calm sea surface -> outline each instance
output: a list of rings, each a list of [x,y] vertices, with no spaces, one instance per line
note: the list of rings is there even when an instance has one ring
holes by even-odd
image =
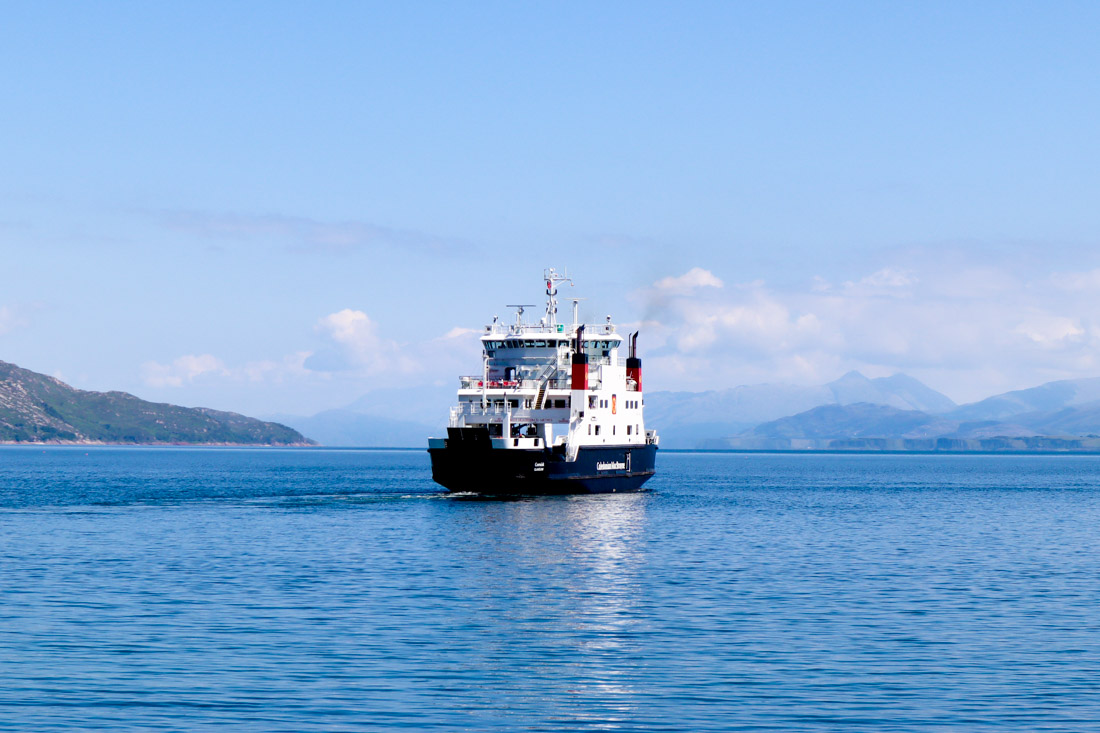
[[[0,730],[190,730],[215,728],[272,731],[355,730],[1067,730],[1100,730],[1100,459],[1091,457],[660,454],[650,493],[494,502],[447,497],[431,482],[426,452],[307,450],[1,448],[0,453]]]

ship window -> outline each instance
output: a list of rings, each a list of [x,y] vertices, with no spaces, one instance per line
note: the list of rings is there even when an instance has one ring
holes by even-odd
[[[612,432],[613,430],[612,434],[615,435],[616,433],[616,426],[613,425]]]
[[[514,442],[513,445],[517,447],[518,447],[519,443],[519,438],[514,438]]]
[[[588,434],[591,435],[592,433],[592,426],[590,423],[588,426]]]
[[[598,406],[598,401],[596,395],[589,395],[589,408],[594,409]]]
[[[518,408],[519,404],[519,400],[508,400],[509,404],[511,407]]]
[[[537,340],[533,343],[535,347],[544,347],[547,345],[545,340]]]
[[[629,437],[632,433],[632,425],[627,425],[627,434]]]
[[[595,433],[597,436],[600,435],[600,430],[601,426],[600,425],[596,425],[595,428]]]
[[[558,408],[562,408],[566,407],[566,401],[563,399],[558,399],[554,401],[554,406]]]

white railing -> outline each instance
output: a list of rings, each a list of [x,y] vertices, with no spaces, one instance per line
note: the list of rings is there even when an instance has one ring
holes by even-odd
[[[539,409],[523,407],[512,407],[493,405],[483,407],[478,403],[463,404],[450,409],[450,425],[454,427],[464,424],[493,424],[502,423],[507,419],[512,423],[555,423],[568,422],[570,415],[570,408],[547,408]]]
[[[499,322],[485,327],[484,334],[506,336],[510,335],[519,336],[530,334],[567,334],[571,336],[575,335],[575,329],[573,324],[554,324],[556,325],[526,323],[519,325],[515,323],[503,323]],[[609,334],[616,333],[616,325],[604,323],[602,324],[585,324],[585,335]]]

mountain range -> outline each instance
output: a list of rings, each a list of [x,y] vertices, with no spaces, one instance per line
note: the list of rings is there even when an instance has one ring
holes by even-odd
[[[699,393],[656,392],[645,395],[647,424],[658,429],[665,448],[751,449],[1042,450],[1100,450],[1100,378],[1056,381],[962,405],[905,374],[871,379],[855,371],[819,386],[760,384]],[[455,390],[443,385],[372,391],[341,408],[307,417],[284,415],[268,422],[224,411],[147,402],[127,393],[80,391],[54,378],[0,361],[0,442],[61,442],[304,445],[317,441],[325,445],[423,448],[429,435],[443,433]]]
[[[652,392],[645,396],[646,423],[660,429],[662,445],[671,448],[694,448],[715,438],[736,435],[763,423],[826,405],[847,405],[861,403],[885,405],[902,410],[917,410],[933,414],[948,411],[958,407],[951,399],[907,375],[897,374],[889,377],[870,379],[855,370],[832,382],[817,386],[801,386],[785,384],[759,384],[698,393],[682,392]]]
[[[701,443],[702,447],[745,449],[822,449],[973,450],[1100,449],[1100,378],[1051,382],[1034,388],[1010,392],[934,414],[929,411],[899,409],[890,405],[865,402],[819,406],[797,414],[766,422],[733,435],[709,438]]]
[[[870,379],[855,370],[831,382],[815,386],[763,384],[703,392],[654,392],[646,395],[646,422],[660,431],[663,448],[774,449],[845,447],[913,449],[1000,449],[1027,450],[1065,445],[1051,440],[1069,438],[1072,446],[1086,450],[1090,435],[1100,435],[1100,379],[1066,380],[1011,392],[962,406],[906,374]],[[451,386],[372,391],[341,409],[329,410],[310,417],[283,415],[274,417],[326,445],[423,447],[429,435],[444,433],[447,411],[455,396]]]
[[[123,392],[101,392],[78,390],[55,378],[0,361],[0,442],[21,443],[71,442],[78,443],[306,445],[313,443],[300,433],[284,425],[262,421],[235,413],[149,402]]]

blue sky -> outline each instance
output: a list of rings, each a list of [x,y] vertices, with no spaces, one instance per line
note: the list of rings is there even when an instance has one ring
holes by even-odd
[[[707,389],[764,381],[821,383],[854,368],[873,376],[904,370],[960,401],[1058,378],[1099,376],[1100,203],[1100,5],[1093,3],[501,3],[9,3],[0,33],[0,234],[4,286],[0,294],[0,357],[89,389],[122,389],[146,398],[249,412],[307,414],[348,403],[370,390],[451,382],[477,365],[471,332],[516,300],[538,303],[543,266],[569,267],[591,317],[642,326],[648,389]]]

